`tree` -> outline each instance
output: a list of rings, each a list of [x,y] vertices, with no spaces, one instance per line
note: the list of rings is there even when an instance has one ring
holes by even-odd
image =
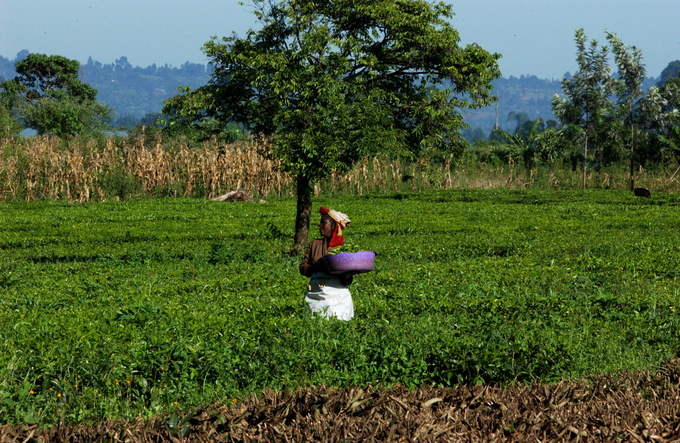
[[[507,145],[508,149],[508,153],[507,157],[508,163],[516,163],[522,160],[527,168],[533,168],[542,158],[538,151],[543,150],[543,146],[537,143],[543,139],[541,136],[545,129],[544,121],[540,117],[534,120],[530,120],[525,112],[509,112],[508,121],[516,121],[517,125],[513,134],[499,128],[494,129],[492,133],[496,139]]]
[[[608,47],[598,48],[598,44],[595,39],[586,48],[586,38],[583,28],[576,30],[575,40],[577,47],[577,62],[580,68],[570,79],[564,78],[562,82],[562,90],[567,97],[563,98],[556,94],[553,99],[553,112],[562,123],[582,133],[584,158],[583,171],[583,189],[587,187],[587,174],[588,146],[589,138],[595,139],[604,132],[603,119],[611,109],[610,97],[612,84],[611,71],[607,61],[608,53]],[[599,144],[595,143],[596,150]]]
[[[662,87],[652,86],[638,102],[638,120],[647,141],[643,146],[647,148],[647,155],[656,156],[656,160],[673,160],[677,158],[677,153],[667,141],[672,140],[677,133],[676,129],[680,124],[680,78],[669,78],[664,82]]]
[[[205,44],[204,50],[214,68],[208,85],[171,102],[179,115],[186,111],[194,117],[212,117],[224,122],[238,122],[253,132],[269,136],[272,141],[271,155],[281,161],[282,168],[296,178],[297,208],[294,248],[299,250],[307,240],[313,184],[336,170],[346,170],[362,157],[382,151],[413,158],[442,149],[459,156],[464,144],[459,132],[464,125],[459,109],[481,107],[492,103],[490,81],[500,76],[496,54],[491,54],[475,44],[459,47],[459,33],[446,21],[452,17],[451,7],[442,3],[430,3],[425,0],[254,0],[252,4],[261,29],[249,30],[243,39],[235,35],[219,40],[215,38]],[[172,109],[164,109],[164,113],[171,114]]]
[[[486,135],[481,127],[474,128],[474,130],[470,128],[466,128],[462,130],[461,134],[466,141],[471,144],[482,142],[485,142],[487,139]]]
[[[661,73],[657,86],[663,87],[667,80],[674,78],[680,77],[680,60],[676,60],[669,63],[664,69]]]
[[[612,88],[617,97],[618,103],[618,110],[617,115],[624,126],[630,131],[629,152],[630,157],[629,170],[630,190],[634,190],[634,168],[636,135],[639,131],[639,100],[644,94],[642,86],[646,73],[642,60],[641,51],[634,47],[626,47],[614,33],[606,31],[608,40],[612,48],[615,62],[618,68],[618,77],[612,81]]]
[[[23,128],[12,112],[12,109],[4,104],[4,100],[0,96],[0,140],[7,138],[20,133]]]
[[[35,129],[40,133],[53,133],[59,135],[73,135],[86,131],[98,130],[106,127],[113,116],[113,111],[108,107],[96,101],[97,90],[78,79],[79,63],[61,56],[49,56],[42,54],[30,54],[25,59],[18,61],[15,65],[17,76],[13,79],[0,83],[5,99],[9,101],[25,126]]]

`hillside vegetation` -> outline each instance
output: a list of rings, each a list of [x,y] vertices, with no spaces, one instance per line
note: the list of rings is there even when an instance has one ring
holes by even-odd
[[[163,106],[163,101],[177,93],[177,86],[184,85],[195,89],[205,84],[209,78],[210,66],[188,62],[178,67],[153,65],[145,67],[133,66],[125,56],[111,63],[103,63],[90,59],[81,68],[81,80],[89,84],[98,90],[98,99],[103,103],[115,109],[119,124],[132,126],[147,115],[160,113]],[[533,75],[501,78],[492,81],[495,96],[499,97],[498,108],[499,126],[514,131],[515,124],[507,119],[511,112],[523,112],[532,120],[540,117],[545,121],[555,118],[552,112],[551,101],[555,93],[562,93],[560,79],[540,79]],[[480,127],[487,137],[496,121],[496,105],[470,111],[465,114],[465,122],[470,124],[472,130]],[[28,51],[22,51],[12,60],[0,56],[0,77],[7,79],[15,77],[14,63],[27,55]],[[654,84],[656,80],[650,77],[645,84],[645,89]],[[153,119],[147,123],[153,123]]]

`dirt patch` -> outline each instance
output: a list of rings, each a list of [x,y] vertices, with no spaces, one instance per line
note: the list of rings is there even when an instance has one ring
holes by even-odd
[[[422,388],[412,391],[400,386],[384,389],[369,387],[345,389],[313,388],[282,392],[264,391],[258,396],[227,404],[216,404],[195,410],[183,415],[172,414],[149,420],[107,421],[90,426],[58,424],[49,429],[39,429],[35,426],[7,425],[0,427],[1,442],[180,442],[278,442],[282,441],[355,442],[598,442],[680,442],[680,359],[673,359],[654,373],[643,372],[596,376],[583,381],[511,386],[506,388],[487,386],[459,386],[451,388]]]

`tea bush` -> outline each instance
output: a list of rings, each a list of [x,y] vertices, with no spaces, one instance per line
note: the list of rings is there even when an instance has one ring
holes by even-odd
[[[403,384],[410,387],[464,383],[502,384],[575,378],[595,373],[652,368],[679,353],[680,257],[680,197],[657,192],[652,199],[638,199],[624,191],[567,191],[461,190],[353,196],[321,195],[314,203],[345,211],[353,221],[346,234],[355,247],[378,252],[375,271],[357,276],[351,288],[357,317],[349,322],[314,318],[307,313],[302,296],[308,280],[297,273],[300,257],[291,253],[295,205],[293,198],[272,199],[267,203],[223,203],[194,199],[171,199],[77,204],[60,202],[0,203],[0,392],[0,415],[6,422],[49,423],[152,414],[242,396],[267,388],[280,389],[322,384],[335,386]]]

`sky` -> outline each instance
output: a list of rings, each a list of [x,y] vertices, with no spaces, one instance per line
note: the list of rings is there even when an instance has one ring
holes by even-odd
[[[186,62],[206,64],[208,60],[200,49],[212,36],[223,37],[235,32],[241,36],[250,28],[258,28],[249,3],[241,7],[238,0],[95,0],[0,0],[0,55],[12,61],[20,50],[51,55],[59,55],[85,63],[89,57],[104,64],[113,62],[124,55],[133,66],[168,65],[178,67]],[[625,45],[641,48],[648,77],[658,77],[669,62],[680,59],[680,0],[459,0],[450,2],[453,6],[454,16],[451,23],[460,32],[461,44],[477,43],[487,51],[502,54],[499,63],[503,77],[533,75],[542,79],[559,80],[567,73],[577,71],[574,37],[576,29],[583,27],[589,42],[595,38],[601,45],[606,43],[605,29],[616,33]]]

